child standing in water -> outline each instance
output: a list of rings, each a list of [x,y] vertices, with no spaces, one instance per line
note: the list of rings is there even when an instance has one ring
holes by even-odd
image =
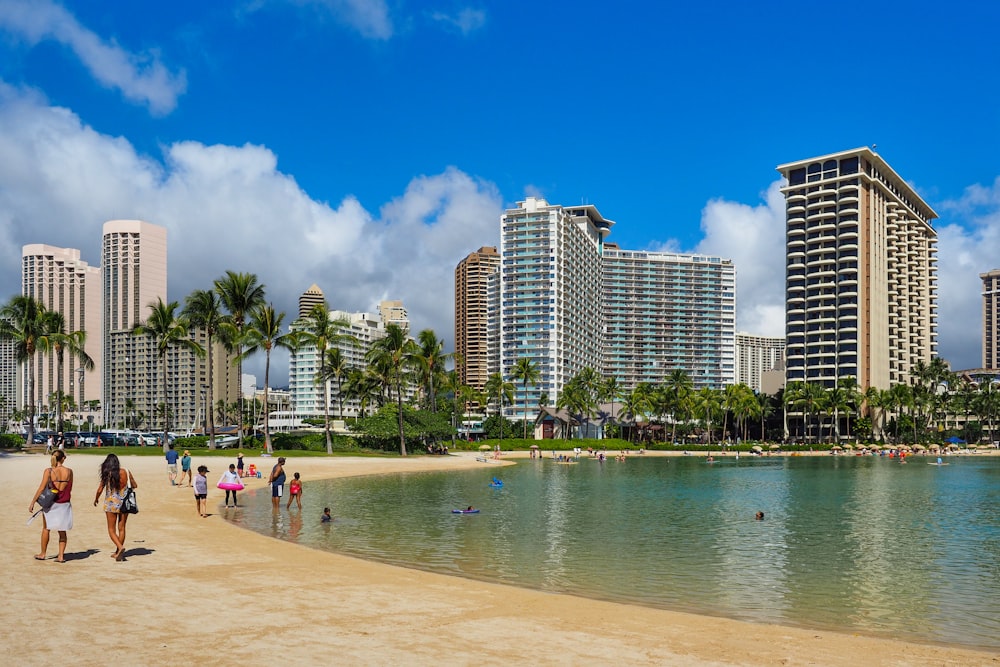
[[[298,509],[302,508],[301,502],[302,486],[299,473],[295,472],[293,475],[293,479],[289,485],[289,498],[285,508],[289,509],[293,499],[296,501]]]

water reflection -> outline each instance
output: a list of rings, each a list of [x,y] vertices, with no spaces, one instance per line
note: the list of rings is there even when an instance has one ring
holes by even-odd
[[[709,466],[702,458],[632,458],[624,463],[583,459],[577,465],[557,465],[550,461],[524,461],[502,470],[503,489],[489,487],[495,467],[463,473],[401,474],[310,483],[301,510],[273,512],[266,494],[245,494],[245,508],[224,515],[229,520],[271,536],[380,561],[547,590],[759,621],[810,625],[1000,649],[1000,625],[995,612],[1000,593],[1000,522],[994,509],[1000,502],[1000,458],[955,458],[950,466],[900,465],[888,459],[855,457],[726,459]],[[472,504],[482,513],[456,516],[451,509]],[[323,506],[333,507],[334,524],[320,523]],[[765,512],[765,521],[753,520],[757,510]]]

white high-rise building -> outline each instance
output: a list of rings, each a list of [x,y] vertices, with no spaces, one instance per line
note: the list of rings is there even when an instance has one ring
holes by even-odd
[[[570,207],[549,204],[544,199],[529,197],[503,213],[501,220],[500,319],[499,326],[499,372],[508,379],[518,359],[526,356],[536,363],[540,376],[537,384],[525,387],[516,381],[513,406],[505,406],[505,415],[521,419],[526,405],[529,419],[534,415],[540,394],[545,393],[554,401],[568,381],[581,370],[588,367],[600,372],[602,360],[601,336],[602,314],[601,261],[603,242],[615,222],[605,219],[593,205]]]
[[[782,191],[786,198],[786,380],[816,382],[831,388],[839,378],[854,378],[860,391],[872,386],[882,389],[907,382],[917,361],[929,362],[937,352],[937,235],[930,222],[938,216],[880,156],[866,147],[780,165],[777,169],[788,180]]]
[[[319,356],[315,347],[306,345],[299,348],[290,355],[289,380],[289,391],[295,416],[301,419],[322,417],[324,412],[323,404],[326,400],[331,418],[348,418],[360,416],[361,406],[358,400],[344,398],[343,403],[343,414],[340,409],[341,403],[336,380],[332,380],[324,384],[317,384],[315,380],[320,368]],[[352,337],[354,341],[345,340],[333,342],[332,347],[340,350],[349,369],[363,369],[367,366],[366,355],[375,341],[384,337],[386,326],[391,323],[408,329],[409,324],[401,301],[383,302],[379,305],[379,313],[359,312],[353,313],[332,309],[329,314],[331,319],[348,323],[341,333]],[[367,414],[372,414],[377,406],[366,407]],[[387,321],[383,319],[383,314],[391,319]]]
[[[660,384],[674,370],[683,370],[691,380],[694,388],[721,388],[734,382],[736,276],[732,260],[704,255],[622,250],[614,243],[605,243],[603,260],[603,307],[604,311],[602,376],[616,379],[624,389],[631,389],[642,383]]]
[[[71,414],[82,416],[88,413],[87,404],[97,405],[101,397],[102,341],[101,318],[101,271],[80,259],[80,250],[39,244],[29,244],[22,247],[22,294],[34,298],[48,310],[60,313],[64,321],[64,333],[83,332],[86,337],[84,350],[96,367],[91,371],[85,370],[80,361],[63,351],[61,361],[57,352],[36,354],[33,372],[35,391],[36,416],[45,405],[52,414],[58,411],[53,403],[54,395],[59,392],[71,399],[75,409],[63,416],[68,420]],[[19,405],[26,404],[28,387],[22,387]]]
[[[19,431],[20,425],[16,425],[10,422],[14,412],[18,408],[18,397],[17,386],[20,376],[20,372],[15,353],[14,341],[0,340],[0,427],[5,425],[10,429]]]
[[[784,353],[785,345],[785,339],[781,337],[770,337],[751,334],[739,331],[736,335],[736,383],[747,385],[756,392],[761,392],[763,388],[762,381],[763,374],[779,367]]]

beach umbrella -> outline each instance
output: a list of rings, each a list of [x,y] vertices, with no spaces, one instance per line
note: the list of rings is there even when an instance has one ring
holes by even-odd
[[[835,445],[831,447],[831,450],[835,451],[839,451],[843,449],[842,447],[838,445]]]
[[[534,444],[533,444],[528,448],[533,449],[539,449],[539,446]]]
[[[763,448],[759,445],[755,445],[751,447],[751,450],[755,452],[762,452]]]
[[[771,451],[775,451],[780,450],[780,446],[776,444],[773,444],[769,446],[769,448]]]
[[[847,444],[843,446],[844,449],[849,450],[853,450],[853,446],[849,444]]]
[[[480,452],[481,451],[487,451],[491,449],[490,445],[484,444],[479,447]]]
[[[927,448],[922,445],[918,444],[916,445],[914,445],[913,448],[916,451],[921,451]]]

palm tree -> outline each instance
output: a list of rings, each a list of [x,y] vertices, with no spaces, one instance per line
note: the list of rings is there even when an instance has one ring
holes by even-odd
[[[781,399],[783,416],[783,438],[787,441],[791,435],[789,427],[788,416],[789,410],[795,406],[798,402],[802,393],[804,383],[800,381],[794,380],[788,382],[783,390]]]
[[[693,396],[693,408],[695,415],[701,418],[707,430],[708,436],[708,444],[712,445],[713,418],[717,411],[721,410],[721,400],[719,396],[719,391],[706,387],[697,391]]]
[[[913,395],[911,387],[906,384],[898,384],[893,386],[889,389],[890,405],[895,415],[896,424],[895,433],[895,440],[898,444],[899,438],[899,429],[902,416],[906,413],[907,409],[913,406]]]
[[[338,415],[340,419],[344,419],[343,394],[343,384],[346,377],[351,368],[348,358],[344,354],[342,348],[336,347],[327,349],[323,372],[317,379],[324,383],[331,381],[336,383],[338,402]]]
[[[166,303],[159,296],[156,302],[149,304],[150,314],[145,323],[141,323],[133,328],[133,334],[138,336],[147,335],[152,337],[159,357],[161,361],[163,374],[161,381],[163,388],[164,421],[163,440],[162,444],[164,452],[168,451],[169,423],[170,410],[166,409],[169,404],[167,394],[168,383],[167,374],[167,354],[172,347],[182,347],[190,350],[198,356],[204,355],[204,350],[196,341],[189,339],[190,324],[186,318],[177,314],[179,303],[175,301]]]
[[[272,350],[276,348],[291,350],[296,349],[297,335],[293,332],[282,333],[282,326],[285,314],[276,312],[272,304],[258,306],[253,309],[244,332],[243,342],[245,347],[243,355],[248,356],[263,350],[265,354],[264,396],[264,421],[265,445],[267,453],[273,453],[269,427],[269,418],[268,397],[270,360]],[[328,438],[328,453],[332,453],[329,447],[329,435]]]
[[[215,290],[229,314],[228,322],[235,328],[234,335],[226,337],[227,348],[236,352],[237,375],[241,386],[239,400],[242,407],[242,335],[247,316],[256,307],[263,304],[265,299],[265,286],[258,283],[257,275],[250,273],[239,273],[227,270],[225,277],[213,281]],[[243,420],[241,407],[238,420],[238,447],[243,448]]]
[[[404,373],[417,349],[412,340],[408,338],[404,329],[396,324],[388,324],[385,329],[385,336],[373,343],[368,353],[369,360],[384,370],[388,381],[392,384],[396,394],[399,437],[401,456],[407,456],[405,440],[403,417],[403,391],[402,387]]]
[[[50,311],[51,342],[51,346],[57,360],[57,404],[58,408],[57,431],[63,432],[63,408],[65,404],[62,384],[64,375],[64,353],[69,353],[70,357],[80,363],[83,371],[93,371],[95,367],[93,360],[85,350],[87,335],[85,331],[65,332],[65,321],[63,315],[56,311]]]
[[[624,396],[621,413],[631,422],[633,432],[635,432],[639,417],[644,417],[650,409],[649,393],[649,384],[642,383],[637,386],[631,391]]]
[[[29,296],[17,295],[0,309],[0,340],[12,341],[17,362],[25,365],[25,381],[28,388],[27,425],[26,442],[30,445],[33,441],[35,429],[35,380],[33,369],[36,352],[49,352],[53,346],[53,334],[57,333],[53,324],[51,311],[48,311],[42,303]]]
[[[374,403],[378,402],[381,396],[381,386],[379,380],[366,369],[350,368],[347,372],[343,388],[345,396],[357,401],[359,405],[359,417],[367,417],[367,408]]]
[[[523,403],[523,439],[527,439],[528,410],[527,403],[527,387],[529,384],[534,386],[540,377],[540,372],[537,364],[530,357],[521,357],[515,363],[510,372],[510,379],[521,383],[522,387]]]
[[[348,334],[342,333],[343,330],[349,328],[350,324],[346,319],[333,319],[326,302],[314,306],[305,317],[298,321],[297,334],[299,346],[310,346],[315,348],[319,361],[319,367],[315,379],[317,384],[322,384],[324,423],[327,453],[332,454],[332,442],[330,432],[329,405],[329,394],[326,369],[327,350],[338,343],[354,339]]]
[[[671,442],[676,442],[676,427],[680,417],[686,413],[689,404],[689,400],[693,387],[693,383],[689,375],[683,369],[675,369],[670,372],[665,380],[663,388],[667,396],[667,404],[671,412],[672,426]]]
[[[430,329],[424,329],[417,334],[417,350],[413,353],[412,361],[417,371],[419,382],[426,392],[429,410],[433,413],[437,412],[436,391],[436,384],[442,380],[445,370],[445,363],[454,355],[443,353],[444,341],[438,339],[434,331]]]
[[[808,382],[803,385],[798,398],[798,403],[803,409],[805,419],[806,439],[810,438],[808,430],[811,425],[813,415],[817,413],[824,405],[826,394],[823,385],[817,382]]]
[[[617,422],[617,417],[615,407],[618,400],[622,394],[623,388],[615,377],[609,377],[604,382],[599,393],[599,402],[610,402],[611,408],[609,417],[613,422]]]
[[[214,363],[213,358],[214,342],[220,334],[227,340],[234,339],[236,332],[235,327],[228,322],[222,312],[223,305],[216,291],[204,290],[196,290],[186,297],[183,313],[192,328],[199,328],[205,331],[207,342],[206,349],[207,355],[209,404],[215,395],[214,380]],[[206,416],[209,434],[209,449],[215,449],[215,428],[214,411],[209,409]]]
[[[766,421],[774,411],[774,403],[771,396],[760,391],[756,396],[758,407],[757,414],[760,419],[760,438],[761,442],[767,441],[766,432]]]
[[[500,436],[501,442],[503,437],[503,425],[504,421],[503,412],[504,400],[512,403],[514,386],[511,382],[504,380],[503,376],[499,373],[493,373],[488,378],[484,387],[484,392],[487,397],[487,403],[492,398],[496,397],[497,403],[497,415],[499,420]]]

